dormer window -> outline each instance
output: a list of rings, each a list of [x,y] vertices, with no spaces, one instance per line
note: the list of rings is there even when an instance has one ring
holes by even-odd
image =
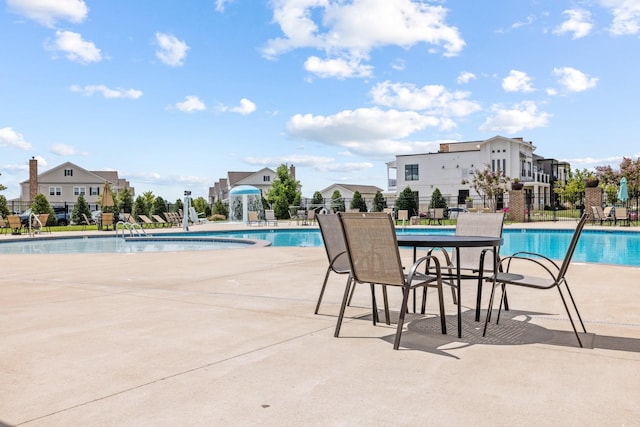
[[[263,176],[263,182],[270,182],[270,176],[266,175],[267,176]]]
[[[73,169],[69,168],[65,169],[64,170],[64,174],[65,178],[67,176],[73,176]]]

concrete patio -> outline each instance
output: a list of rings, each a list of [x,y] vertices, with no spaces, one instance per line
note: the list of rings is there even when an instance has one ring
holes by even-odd
[[[640,268],[575,263],[567,274],[589,334],[584,336],[588,348],[579,348],[556,291],[510,290],[511,311],[504,314],[499,325],[491,324],[486,338],[481,337],[481,325],[473,321],[474,284],[463,287],[463,339],[455,337],[455,309],[449,293],[445,294],[449,335],[440,335],[435,299],[429,300],[427,316],[410,315],[399,351],[391,349],[396,325],[372,325],[368,287],[358,286],[352,307],[348,308],[340,339],[332,337],[346,277],[332,275],[319,316],[312,314],[327,264],[324,248],[264,248],[204,252],[64,255],[1,255],[0,298],[2,346],[0,352],[0,424],[36,426],[87,425],[150,425],[329,426],[503,425],[622,426],[640,425]],[[396,317],[400,294],[391,290],[391,307]]]

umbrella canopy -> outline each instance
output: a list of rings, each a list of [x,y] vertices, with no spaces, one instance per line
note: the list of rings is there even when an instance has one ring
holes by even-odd
[[[101,204],[102,207],[113,207],[114,205],[113,194],[109,183],[105,181],[105,183],[102,195]]]
[[[628,188],[627,181],[626,177],[623,177],[620,182],[620,185],[618,193],[618,199],[622,201],[622,202],[626,202],[628,199]]]

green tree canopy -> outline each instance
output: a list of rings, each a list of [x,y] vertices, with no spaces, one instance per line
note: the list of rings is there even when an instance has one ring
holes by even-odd
[[[175,203],[172,209],[173,212],[180,212],[178,211],[184,209],[184,205],[182,200],[179,198],[178,198]]]
[[[387,206],[386,201],[381,191],[378,190],[374,196],[372,210],[374,212],[382,212]]]
[[[10,213],[9,208],[8,210],[8,205],[6,197],[4,195],[0,195],[0,214],[4,217],[8,216]]]
[[[435,189],[432,194],[431,199],[429,206],[430,209],[437,208],[445,208],[445,213],[448,208],[447,202],[446,200],[438,188],[435,188]]]
[[[155,199],[152,206],[151,213],[154,215],[159,215],[164,218],[163,213],[167,212],[168,209],[166,201],[161,197],[159,196],[155,198]]]
[[[313,209],[317,211],[321,210],[321,206],[324,206],[324,199],[322,193],[319,191],[315,191],[311,200],[311,204],[313,205]]]
[[[267,192],[266,197],[277,218],[285,219],[290,218],[290,213],[289,206],[300,206],[301,194],[299,190],[300,186],[299,181],[295,180],[289,173],[289,169],[286,164],[281,164],[276,171],[276,176],[272,183],[271,187]]]
[[[117,194],[116,200],[114,201],[118,207],[118,211],[121,210],[126,213],[132,213],[133,209],[133,196],[129,188],[122,188]]]
[[[80,194],[77,199],[73,207],[71,214],[71,222],[75,224],[80,224],[84,222],[84,217],[83,219],[82,214],[86,215],[89,220],[91,217],[91,212],[88,204],[85,199],[83,194]]]
[[[361,212],[366,212],[367,210],[367,206],[365,201],[360,192],[356,190],[354,193],[353,197],[350,204],[350,209],[357,209]]]
[[[144,215],[148,216],[150,211],[150,208],[147,203],[147,199],[143,196],[138,196],[135,200],[132,213],[134,217],[137,221],[139,217],[139,215]]]
[[[200,213],[204,213],[207,218],[211,215],[211,210],[206,200],[201,195],[197,198],[192,200],[191,204],[196,210],[196,212]]]
[[[399,195],[396,201],[395,207],[399,210],[407,210],[410,217],[411,216],[417,215],[418,207],[416,196],[408,185]]]
[[[56,225],[56,220],[55,213],[53,209],[44,195],[39,192],[34,198],[31,207],[32,210],[31,213],[36,214],[49,214],[47,225]]]
[[[334,190],[331,197],[331,206],[335,213],[336,212],[344,212],[346,209],[344,200],[339,190]]]
[[[217,199],[213,206],[212,214],[217,215],[222,215],[226,218],[228,218],[228,210],[225,205],[224,205],[220,199]]]

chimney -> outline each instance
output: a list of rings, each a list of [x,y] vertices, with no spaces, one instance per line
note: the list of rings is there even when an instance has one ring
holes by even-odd
[[[289,173],[292,180],[295,181],[295,166],[293,165],[291,165],[289,169]]]
[[[29,201],[33,201],[38,192],[38,174],[37,161],[34,156],[29,161]]]

